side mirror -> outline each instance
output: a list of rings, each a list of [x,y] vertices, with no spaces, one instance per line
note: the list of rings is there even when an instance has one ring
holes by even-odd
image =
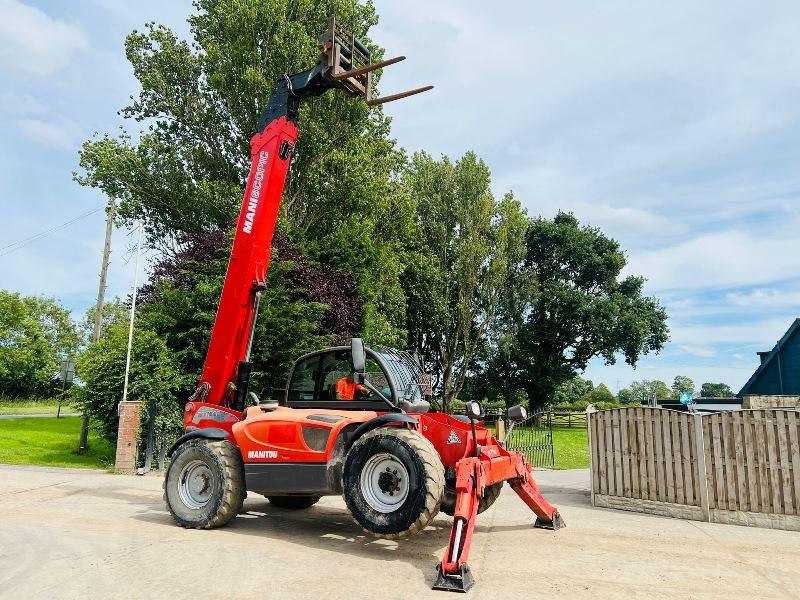
[[[352,338],[351,343],[351,349],[352,361],[355,373],[365,373],[366,365],[366,353],[363,341],[361,338]]]
[[[465,410],[467,417],[471,420],[479,420],[484,417],[483,408],[479,402],[467,402],[465,405]]]
[[[510,407],[507,411],[507,418],[514,423],[518,423],[526,420],[528,416],[527,411],[525,407],[521,405],[515,405],[517,406]]]

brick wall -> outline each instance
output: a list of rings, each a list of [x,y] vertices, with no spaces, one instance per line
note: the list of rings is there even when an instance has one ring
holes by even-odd
[[[136,401],[128,401],[119,403],[119,426],[116,450],[115,467],[115,472],[120,473],[133,473],[136,467],[137,449],[137,437],[139,429],[140,417],[140,402]]]

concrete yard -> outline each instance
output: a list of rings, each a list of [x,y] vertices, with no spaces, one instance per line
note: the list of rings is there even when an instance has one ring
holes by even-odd
[[[245,503],[246,512],[225,528],[211,531],[186,531],[174,525],[161,499],[161,478],[112,475],[102,471],[0,466],[0,598],[315,598],[449,598],[445,592],[431,592],[434,568],[447,541],[450,519],[440,514],[432,527],[415,537],[399,543],[372,539],[353,523],[341,498],[326,498],[308,511],[293,512],[272,508],[264,498],[251,496]],[[536,472],[544,495],[559,508],[569,527],[555,533],[531,528],[532,516],[508,487],[494,506],[479,517],[470,564],[478,583],[469,594],[473,598],[754,598],[796,598],[800,587],[800,533],[675,520],[646,515],[591,508],[587,486],[588,471]]]

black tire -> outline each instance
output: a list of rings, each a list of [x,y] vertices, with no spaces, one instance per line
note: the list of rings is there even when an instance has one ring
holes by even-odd
[[[379,428],[366,434],[355,443],[348,453],[345,460],[343,476],[344,499],[354,519],[366,531],[380,538],[397,539],[408,537],[424,529],[438,512],[444,488],[444,469],[439,456],[432,443],[416,431],[398,428]],[[397,502],[381,510],[376,509],[375,495],[368,499],[364,494],[371,495],[376,488],[369,485],[369,481],[385,481],[381,478],[388,480],[380,485],[383,494],[393,494],[396,485],[399,499],[390,499],[387,495],[379,496],[390,502]],[[385,472],[376,465],[395,464],[403,465]],[[407,474],[407,481],[403,484],[401,473]]]
[[[477,513],[480,514],[492,506],[501,493],[504,481],[485,487],[483,496],[479,501],[478,509]],[[442,512],[450,516],[454,516],[456,494],[454,481],[447,481],[440,509]]]
[[[164,496],[168,509],[179,526],[188,528],[209,529],[225,525],[240,512],[245,497],[244,472],[241,454],[237,447],[225,440],[213,441],[193,438],[180,446],[172,457],[164,482]]]
[[[320,500],[320,496],[267,496],[268,501],[274,506],[284,509],[295,510],[301,510],[309,508],[315,504]]]

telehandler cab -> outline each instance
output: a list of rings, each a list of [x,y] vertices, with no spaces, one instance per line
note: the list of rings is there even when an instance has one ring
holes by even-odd
[[[185,434],[169,449],[170,463],[164,483],[166,505],[179,526],[208,529],[224,525],[239,513],[248,490],[266,496],[273,505],[288,509],[307,509],[325,495],[342,495],[357,524],[375,536],[392,539],[406,538],[425,528],[440,510],[454,517],[449,543],[438,569],[435,589],[466,591],[475,583],[467,565],[476,515],[493,505],[505,481],[536,514],[536,526],[554,529],[564,525],[559,513],[541,496],[523,454],[506,450],[479,421],[483,416],[479,403],[468,403],[465,417],[433,411],[426,397],[431,392],[418,360],[405,352],[378,346],[368,347],[358,338],[343,346],[312,352],[298,359],[291,370],[285,394],[278,402],[262,402],[247,388],[252,366],[250,358],[256,315],[270,257],[270,248],[286,175],[298,133],[299,101],[334,88],[365,99],[370,106],[429,90],[430,86],[376,99],[372,97],[371,72],[404,59],[400,57],[372,64],[369,50],[331,18],[327,33],[320,37],[322,56],[313,69],[280,78],[251,142],[252,163],[218,311],[200,384],[184,408]],[[516,406],[507,412],[513,421],[525,420],[525,408]]]

